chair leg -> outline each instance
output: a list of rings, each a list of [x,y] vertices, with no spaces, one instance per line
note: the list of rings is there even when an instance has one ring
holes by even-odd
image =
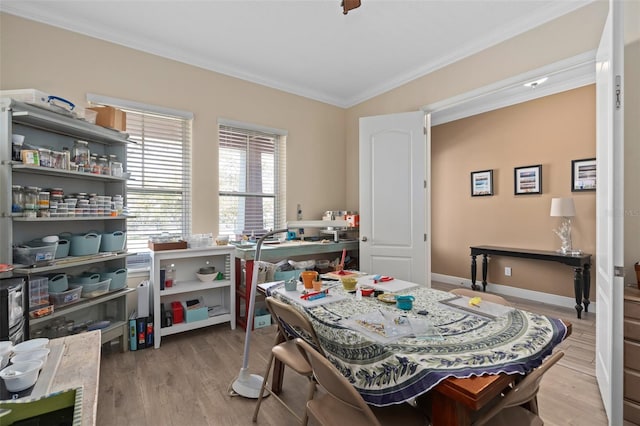
[[[302,422],[301,422],[303,426],[306,426],[308,422],[308,415],[306,407],[306,403],[312,399],[313,399],[316,389],[316,383],[313,376],[309,376],[309,389],[306,401],[305,402],[304,413],[302,418]]]
[[[263,377],[263,381],[257,403],[256,404],[252,421],[255,423],[257,420],[258,413],[264,396],[266,386],[268,382],[269,373],[270,373],[272,366],[274,362],[274,356],[271,352],[267,366],[265,374]]]
[[[532,398],[532,399],[529,403],[530,407],[530,411],[537,415],[539,414],[538,407],[537,399],[537,395]]]

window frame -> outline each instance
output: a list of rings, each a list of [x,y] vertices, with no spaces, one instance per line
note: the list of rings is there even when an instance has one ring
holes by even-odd
[[[246,198],[255,197],[273,200],[273,225],[261,230],[252,229],[255,236],[259,236],[260,231],[267,231],[284,227],[286,220],[286,137],[288,132],[284,130],[271,128],[232,120],[218,119],[218,154],[221,159],[223,130],[230,132],[236,132],[249,138],[254,137],[274,138],[274,161],[273,192],[229,191],[220,189],[220,181],[225,168],[219,163],[218,178],[219,186],[218,190],[219,212],[218,218],[219,234],[224,235],[229,235],[232,239],[244,234],[243,230],[235,229],[231,232],[223,226],[222,201],[223,197],[242,197]],[[246,162],[244,170],[245,176],[249,175],[247,166],[250,160]],[[262,211],[264,217],[264,207]],[[248,231],[251,229],[243,229]]]
[[[159,120],[165,118],[169,120],[177,120],[180,125],[175,127],[176,132],[180,127],[181,138],[182,166],[182,189],[178,190],[162,191],[162,189],[146,189],[135,186],[135,181],[131,180],[127,181],[125,203],[131,194],[140,194],[165,193],[180,194],[182,207],[181,230],[180,234],[185,237],[191,234],[193,209],[192,202],[192,191],[193,181],[191,172],[192,168],[192,157],[191,157],[193,138],[192,128],[194,115],[190,112],[150,105],[133,101],[87,93],[87,101],[93,104],[113,106],[121,109],[129,114],[129,118],[136,114],[140,114]],[[147,246],[140,243],[133,248],[128,244],[129,252],[145,254],[150,252]],[[142,260],[137,258],[140,256],[131,256],[132,264],[140,265],[145,263],[146,256],[142,256]],[[126,171],[131,172],[130,161],[129,150],[134,148],[127,146],[127,152]],[[127,224],[128,241],[132,241],[130,228],[134,219],[128,219]],[[144,130],[141,134],[130,136],[130,141],[139,138],[145,139]],[[163,131],[148,132],[154,136],[162,135]],[[129,127],[126,131],[131,135]],[[135,218],[135,212],[131,212],[133,217]]]

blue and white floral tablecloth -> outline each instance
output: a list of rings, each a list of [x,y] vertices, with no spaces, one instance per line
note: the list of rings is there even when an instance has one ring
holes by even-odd
[[[378,406],[390,405],[410,400],[428,391],[448,377],[464,378],[484,374],[526,374],[541,363],[564,338],[567,332],[566,326],[558,319],[515,309],[493,319],[454,308],[442,302],[453,297],[451,293],[420,287],[403,292],[415,296],[412,310],[406,313],[373,297],[364,297],[360,302],[337,286],[331,292],[347,294],[347,298],[335,302],[307,308],[293,303],[309,317],[320,339],[322,347],[331,361],[362,395],[367,403]],[[343,320],[380,309],[412,318],[428,319],[443,337],[438,339],[407,337],[385,344],[374,341],[362,333],[344,326]],[[417,315],[418,310],[428,311],[427,315]]]

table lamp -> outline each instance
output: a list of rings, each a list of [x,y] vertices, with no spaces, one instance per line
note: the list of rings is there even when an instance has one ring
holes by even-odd
[[[233,391],[238,395],[249,398],[258,399],[264,378],[259,375],[249,373],[248,368],[248,364],[252,326],[255,306],[255,300],[259,269],[258,264],[260,260],[261,248],[265,240],[270,236],[281,233],[286,233],[290,230],[294,230],[306,228],[348,227],[348,222],[345,220],[308,220],[304,221],[292,221],[287,223],[287,228],[271,231],[259,238],[256,244],[256,250],[254,258],[255,267],[253,269],[246,324],[246,328],[243,357],[243,363],[238,376],[232,384]]]
[[[571,235],[571,217],[575,216],[575,207],[573,198],[567,197],[565,198],[552,198],[550,212],[550,216],[555,217],[562,217],[562,221],[560,227],[557,229],[552,230],[561,239],[561,248],[557,251],[564,254],[573,254]]]

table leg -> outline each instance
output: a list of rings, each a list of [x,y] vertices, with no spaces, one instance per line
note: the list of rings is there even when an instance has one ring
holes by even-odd
[[[435,426],[460,426],[471,425],[471,415],[470,410],[463,405],[448,397],[438,392],[434,392],[433,396],[431,416],[431,424]]]
[[[487,254],[483,254],[482,269],[482,273],[483,277],[482,282],[483,287],[483,291],[486,292],[487,281],[488,263],[488,256]]]
[[[476,280],[477,266],[476,255],[471,255],[471,286],[474,291],[476,288]]]
[[[590,298],[590,264],[585,264],[583,268],[584,268],[583,273],[583,299],[584,311],[588,313],[588,307],[590,303],[589,296]]]
[[[581,320],[582,304],[582,295],[584,281],[583,283],[583,277],[582,268],[576,267],[574,270],[574,288],[576,305],[575,308],[577,312],[577,318]]]

